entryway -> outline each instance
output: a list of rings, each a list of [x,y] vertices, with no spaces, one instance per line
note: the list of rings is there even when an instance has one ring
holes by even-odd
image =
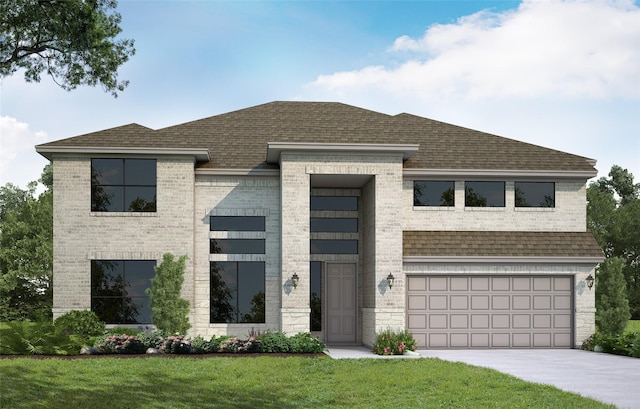
[[[327,263],[327,321],[326,319],[327,328],[326,335],[328,344],[336,344],[355,343],[357,339],[357,327],[356,264],[352,263]]]

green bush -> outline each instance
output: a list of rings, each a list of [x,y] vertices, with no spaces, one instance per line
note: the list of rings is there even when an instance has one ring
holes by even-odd
[[[236,337],[232,337],[230,338],[226,338],[220,342],[219,352],[224,353],[253,353],[259,351],[259,341],[254,338],[250,338],[246,340],[242,340]]]
[[[596,291],[595,295],[596,313],[595,319],[598,330],[604,334],[622,334],[628,322],[630,315],[626,284],[622,269],[624,265],[624,260],[618,256],[612,258],[608,258],[598,266],[596,276]]]
[[[134,328],[126,327],[114,327],[107,330],[106,331],[106,335],[130,335],[135,336],[139,334],[139,330]]]
[[[153,314],[152,319],[153,323],[158,329],[170,334],[184,335],[191,326],[188,319],[189,309],[189,301],[180,297],[181,290],[184,280],[184,273],[186,264],[187,256],[180,256],[176,262],[173,255],[169,253],[165,253],[161,264],[156,269],[156,276],[151,279],[151,287],[145,290],[150,299],[150,303]]]
[[[95,337],[104,334],[105,328],[105,323],[101,321],[93,311],[87,310],[72,310],[57,318],[54,322],[55,330],[66,335],[77,335],[83,338]]]
[[[634,332],[636,333],[626,333],[621,335],[596,333],[592,335],[583,342],[581,349],[591,351],[596,350],[596,345],[600,348],[602,352],[633,357],[640,358],[640,333]]]
[[[269,332],[261,335],[259,347],[259,351],[265,353],[286,353],[291,352],[291,344],[288,338],[284,332],[278,331],[276,332]]]
[[[143,332],[139,332],[136,336],[140,341],[146,348],[154,348],[159,349],[163,344],[165,336],[164,332],[158,331],[145,331]]]
[[[160,346],[160,350],[166,353],[171,354],[188,354],[192,352],[191,344],[191,340],[187,337],[179,335],[177,336],[169,336],[165,338],[161,347]]]
[[[373,353],[380,355],[401,355],[406,351],[415,351],[416,347],[416,342],[412,334],[405,330],[397,332],[388,328],[388,329],[376,335],[376,342],[373,349]]]
[[[289,342],[291,347],[291,353],[319,353],[323,352],[326,347],[317,337],[313,337],[310,333],[299,333],[289,338]]]
[[[3,326],[0,332],[0,354],[25,355],[30,355],[34,354],[43,355],[64,355],[76,353],[81,349],[68,335],[61,333],[56,333],[55,328],[51,323],[36,323],[29,321],[12,321]]]
[[[104,353],[129,354],[138,354],[145,353],[146,347],[136,336],[130,335],[105,335],[97,340],[95,347],[99,350]]]

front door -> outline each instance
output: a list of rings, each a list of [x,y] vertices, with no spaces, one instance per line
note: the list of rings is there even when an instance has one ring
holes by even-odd
[[[348,263],[349,264],[327,263],[327,343],[331,344],[340,343],[356,343],[356,264]]]

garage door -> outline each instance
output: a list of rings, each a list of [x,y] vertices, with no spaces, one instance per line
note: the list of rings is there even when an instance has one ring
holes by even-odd
[[[408,276],[407,297],[407,326],[418,342],[419,347],[439,349],[448,348],[570,348],[572,344],[572,276]]]

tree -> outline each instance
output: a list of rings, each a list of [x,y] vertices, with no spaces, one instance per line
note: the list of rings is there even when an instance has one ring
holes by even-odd
[[[629,308],[626,291],[626,286],[622,270],[625,261],[617,256],[612,258],[608,258],[598,267],[596,275],[596,291],[595,295],[596,307],[596,326],[602,333],[616,335],[622,334],[630,317]]]
[[[191,326],[188,319],[189,307],[189,301],[180,297],[181,288],[184,281],[184,273],[187,256],[181,256],[176,262],[173,255],[169,253],[165,253],[161,264],[156,269],[156,276],[151,279],[151,286],[146,291],[150,298],[153,315],[152,320],[153,324],[160,330],[170,334],[180,334],[184,335]]]
[[[25,81],[30,82],[39,82],[43,72],[49,75],[59,86],[68,91],[75,89],[80,85],[94,86],[100,83],[104,90],[110,92],[114,97],[128,85],[128,81],[118,81],[117,69],[135,54],[134,41],[129,39],[116,39],[120,31],[121,15],[115,11],[117,0],[9,0],[0,2],[0,78],[11,75],[20,69],[25,69]]]
[[[640,184],[634,184],[633,175],[619,166],[613,165],[608,178],[602,177],[590,185],[587,190],[587,224],[607,257],[619,257],[624,261],[622,270],[626,283],[628,300],[633,319],[640,319]]]
[[[37,182],[30,182],[27,191],[10,184],[0,187],[0,321],[28,319],[34,320],[51,318],[52,299],[53,251],[53,196],[51,188],[51,164],[47,164],[43,172],[43,176],[40,181],[45,183],[46,191],[37,197],[35,193]]]

